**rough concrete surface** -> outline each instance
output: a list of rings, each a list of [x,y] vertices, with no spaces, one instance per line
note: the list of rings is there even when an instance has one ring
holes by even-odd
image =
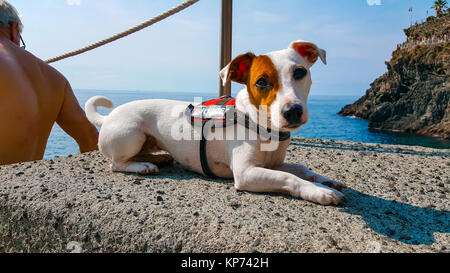
[[[235,191],[232,181],[204,178],[177,165],[164,167],[160,176],[144,176],[116,173],[109,171],[109,161],[98,153],[94,153],[0,167],[0,252],[280,252],[450,252],[450,150],[436,150],[427,148],[294,138],[289,148],[287,161],[305,164],[314,171],[347,184],[348,188],[343,191],[349,200],[340,206],[322,206],[281,194],[259,194]]]

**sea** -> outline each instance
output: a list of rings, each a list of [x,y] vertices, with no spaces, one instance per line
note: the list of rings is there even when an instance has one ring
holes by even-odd
[[[359,97],[353,96],[339,96],[311,95],[308,102],[308,107],[310,114],[309,122],[292,135],[309,138],[353,141],[358,142],[403,145],[421,146],[442,149],[450,149],[450,141],[434,137],[421,136],[404,133],[386,131],[374,130],[368,128],[368,122],[362,119],[351,117],[342,117],[337,115],[341,108],[356,101]],[[145,91],[117,91],[95,90],[75,90],[74,92],[81,106],[84,107],[85,102],[90,98],[98,95],[107,97],[114,103],[115,107],[135,100],[152,99],[169,99],[187,101],[205,101],[209,99],[218,98],[216,93],[157,92]],[[79,149],[77,143],[69,136],[56,124],[55,124],[49,138],[45,154],[43,159],[51,159],[57,156],[64,156],[73,155],[79,153]],[[104,109],[99,109],[99,112],[104,115],[108,114],[112,110]]]

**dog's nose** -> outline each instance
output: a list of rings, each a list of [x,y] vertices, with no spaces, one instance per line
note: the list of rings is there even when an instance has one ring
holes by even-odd
[[[295,124],[300,124],[302,119],[303,112],[303,108],[301,104],[288,103],[283,107],[282,112],[283,116],[290,125]]]

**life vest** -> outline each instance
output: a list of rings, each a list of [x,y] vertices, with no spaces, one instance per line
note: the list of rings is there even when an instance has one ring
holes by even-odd
[[[259,125],[251,120],[247,114],[241,112],[236,109],[236,99],[226,96],[220,98],[211,100],[204,102],[197,106],[189,105],[185,113],[192,126],[202,126],[202,137],[200,141],[200,157],[202,169],[205,175],[212,177],[216,177],[209,167],[206,152],[206,137],[204,136],[203,129],[206,123],[214,123],[208,125],[212,128],[223,128],[236,125],[238,121],[243,120],[242,125],[246,127],[247,129],[252,130],[261,135],[267,139],[275,138],[279,141],[285,141],[290,139],[290,132],[283,132],[273,131],[269,128],[263,128]],[[243,115],[244,119],[238,119],[238,115]]]

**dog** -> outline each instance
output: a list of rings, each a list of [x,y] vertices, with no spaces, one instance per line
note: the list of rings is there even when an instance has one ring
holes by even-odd
[[[177,162],[195,172],[206,175],[199,154],[200,139],[191,139],[179,137],[184,134],[198,133],[199,129],[193,126],[186,117],[185,110],[191,103],[168,100],[144,100],[127,103],[115,109],[107,116],[100,115],[97,111],[97,107],[113,108],[112,102],[106,98],[97,96],[90,99],[85,106],[87,116],[91,123],[101,128],[99,136],[99,149],[102,154],[112,160],[111,171],[144,174],[158,174],[158,166],[150,162],[139,162],[133,159],[140,155],[165,150]],[[233,81],[247,86],[236,97],[236,109],[246,114],[252,121],[258,121],[264,116],[267,120],[267,128],[281,132],[292,132],[297,130],[308,121],[309,115],[307,101],[312,83],[310,69],[319,58],[326,64],[326,51],[307,41],[295,41],[286,49],[257,56],[250,52],[236,57],[219,73],[224,85]],[[207,167],[218,177],[226,179],[233,179],[236,190],[255,192],[277,192],[286,193],[299,198],[324,205],[337,205],[346,199],[341,190],[346,187],[343,183],[316,174],[303,165],[286,163],[284,161],[290,139],[277,141],[275,149],[268,151],[261,148],[269,141],[257,137],[253,139],[221,139],[218,134],[236,136],[236,130],[243,127],[238,124],[227,128],[212,130],[210,140],[206,144]]]

